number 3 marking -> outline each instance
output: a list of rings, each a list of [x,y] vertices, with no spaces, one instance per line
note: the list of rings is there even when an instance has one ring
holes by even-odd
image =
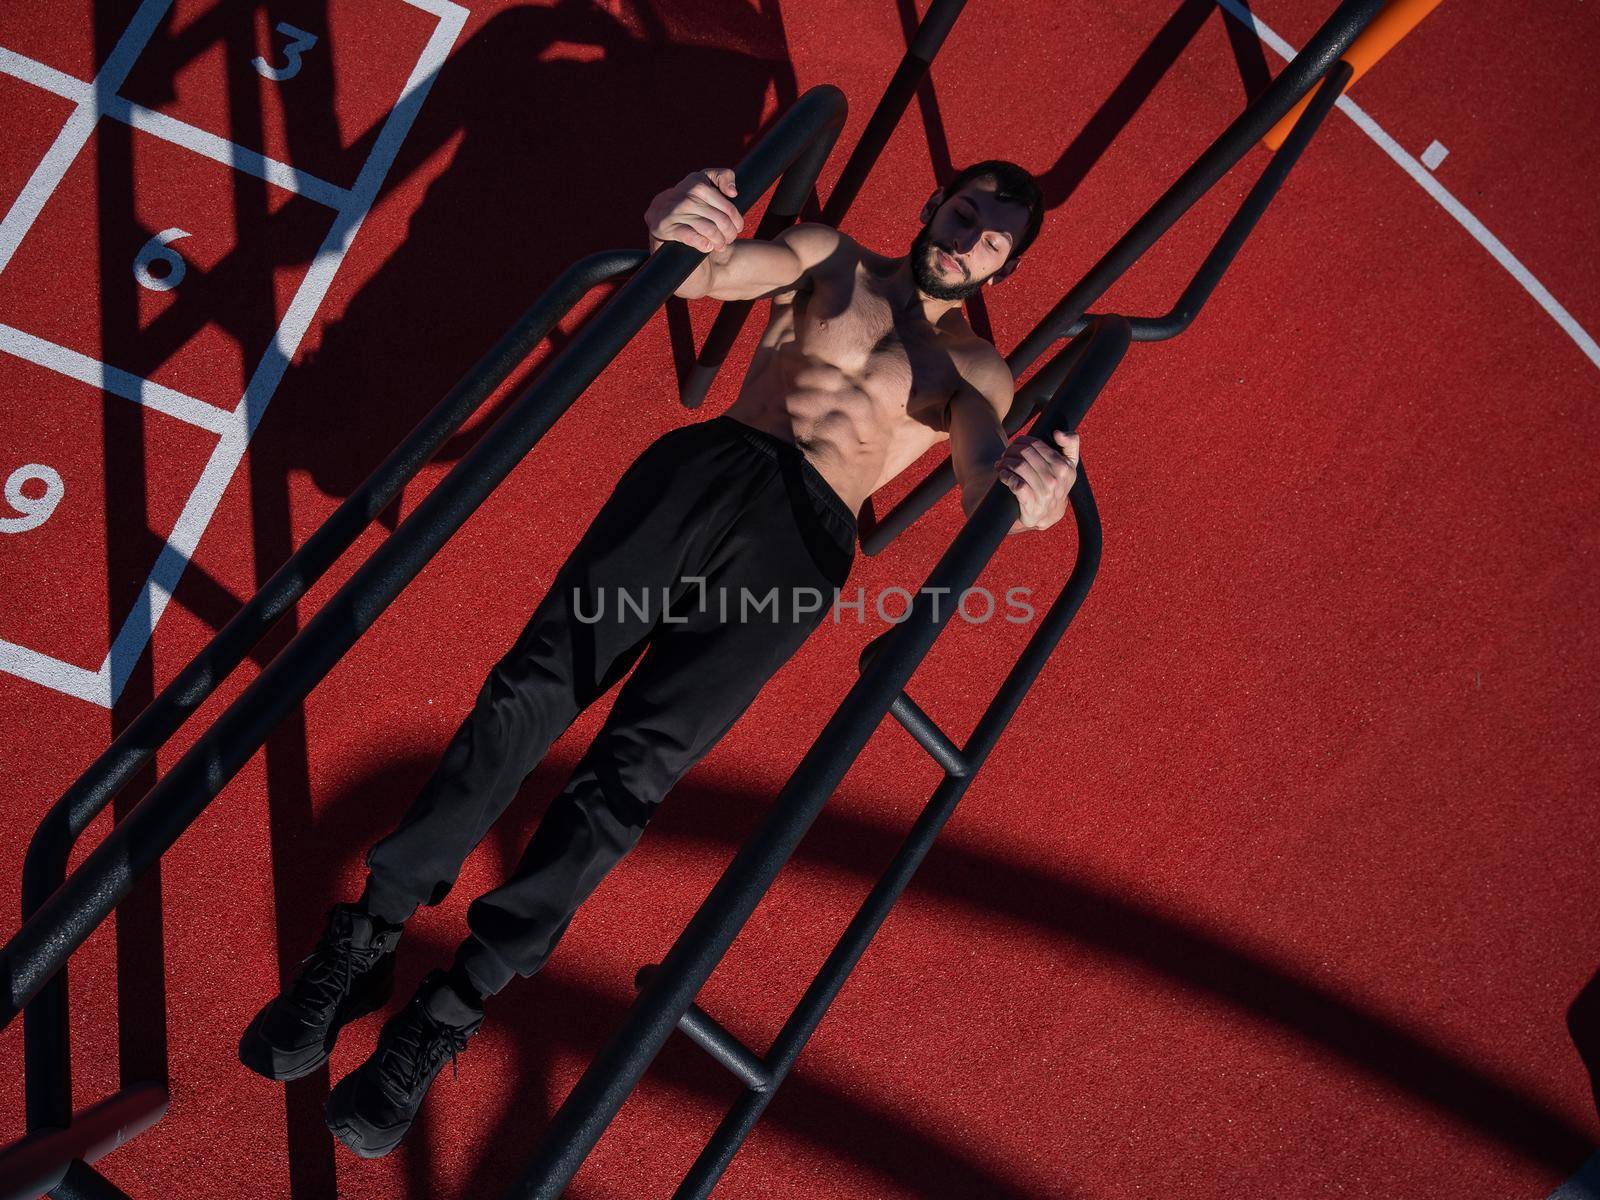
[[[46,464],[25,464],[11,473],[4,483],[4,496],[8,503],[22,515],[17,517],[0,517],[0,533],[14,534],[24,532],[43,524],[54,512],[64,493],[64,485],[60,474]],[[39,497],[27,497],[22,490],[23,483],[34,479],[43,480],[46,486],[45,493]]]
[[[283,82],[298,74],[302,66],[302,53],[314,46],[318,40],[316,36],[298,28],[287,22],[278,22],[275,27],[276,31],[291,39],[283,49],[286,61],[283,67],[272,67],[261,55],[252,59],[252,64],[260,75],[276,82]]]

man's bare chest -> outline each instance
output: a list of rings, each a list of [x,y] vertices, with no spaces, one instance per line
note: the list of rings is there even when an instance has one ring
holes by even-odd
[[[854,279],[820,278],[812,291],[795,297],[794,334],[798,347],[809,359],[825,362],[852,377],[878,404],[914,415],[932,408],[942,409],[960,378],[953,356],[954,338],[930,324],[918,309],[898,309],[885,297],[874,290],[866,273],[857,268]]]

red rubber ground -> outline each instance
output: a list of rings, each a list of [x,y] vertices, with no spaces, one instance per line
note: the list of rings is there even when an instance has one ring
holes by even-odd
[[[1177,342],[1136,347],[1080,429],[1105,528],[1104,563],[1079,619],[716,1194],[768,1198],[1449,1197],[1542,1200],[1590,1155],[1600,1126],[1566,1011],[1600,966],[1596,850],[1600,369],[1498,262],[1344,115],[1335,112],[1199,321]],[[157,925],[148,906],[97,932],[71,965],[77,1105],[117,1088],[119,990],[127,1077],[170,1073],[169,1115],[100,1166],[130,1196],[498,1197],[630,1000],[635,967],[659,960],[843,695],[877,617],[827,624],[665,804],[644,839],[584,908],[546,971],[509,987],[398,1153],[367,1163],[334,1146],[319,1118],[330,1075],[270,1085],[236,1063],[238,1032],[313,942],[327,904],[355,894],[365,847],[389,829],[616,476],[658,433],[725,408],[748,358],[752,325],[700,414],[677,406],[670,320],[657,317],[167,855]],[[798,88],[836,83],[852,103],[825,195],[906,45],[910,3],[610,0],[546,5],[475,4],[114,711],[0,672],[3,936],[15,932],[22,848],[48,805],[565,266],[595,249],[642,245],[647,201],[692,168],[731,163]],[[922,203],[950,162],[1010,157],[1041,176],[1052,207],[1035,249],[986,305],[996,343],[1007,351],[1241,108],[1247,91],[1223,15],[1208,5],[972,2],[843,227],[885,254],[906,250]],[[225,408],[236,404],[329,224],[327,209],[107,118],[0,275],[0,321]],[[1600,330],[1595,6],[1450,0],[1351,93],[1409,154],[1448,147],[1435,175],[1588,331]],[[213,435],[0,352],[0,476],[29,461],[55,465],[72,501],[35,530],[0,538],[0,638],[95,670],[195,485]],[[121,89],[125,97],[348,187],[437,19],[395,0],[219,7],[179,1]],[[881,730],[700,999],[720,1021],[763,1050],[937,781],[937,769],[902,731]],[[736,1090],[694,1046],[675,1039],[569,1189],[582,1200],[668,1197]],[[400,996],[461,937],[466,904],[500,878],[603,715],[603,702],[560,740],[447,900],[407,926]],[[958,741],[969,731],[1030,627],[953,623],[910,690]],[[0,47],[88,80],[135,11],[130,3],[0,12]],[[1165,310],[1267,156],[1259,147],[1102,305],[1132,314]],[[1,74],[0,212],[16,199],[73,105]],[[1032,588],[1042,612],[1076,553],[1070,523],[1007,540],[982,582]],[[959,525],[950,500],[877,559],[859,557],[851,587],[918,586]],[[153,233],[182,225],[191,276],[165,293],[131,285],[128,263]],[[275,85],[249,69],[281,20],[320,36],[301,77]],[[21,1022],[0,1035],[0,1141],[22,1134]],[[1332,0],[1257,0],[1257,16],[1298,47]],[[159,758],[164,771],[259,669],[248,664]],[[377,525],[299,608],[302,623],[387,533]],[[334,1080],[366,1056],[378,1016],[347,1029],[331,1065]],[[484,420],[405,491],[408,515]],[[1144,103],[1125,79],[1155,42]],[[701,338],[716,305],[686,307]]]

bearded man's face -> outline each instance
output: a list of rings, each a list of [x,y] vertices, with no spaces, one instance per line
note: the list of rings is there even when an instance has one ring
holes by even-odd
[[[979,291],[985,282],[1004,266],[1025,222],[1027,211],[1016,204],[994,202],[992,181],[986,179],[974,181],[940,205],[930,221],[922,227],[912,242],[909,257],[914,282],[923,293],[936,299],[962,301]]]
[[[913,241],[910,252],[910,263],[914,282],[921,292],[931,297],[942,300],[963,301],[980,290],[985,280],[971,280],[961,265],[943,256],[949,253],[949,248],[935,243],[932,223],[923,226]]]

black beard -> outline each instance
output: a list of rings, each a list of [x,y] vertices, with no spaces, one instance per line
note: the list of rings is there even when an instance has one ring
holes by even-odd
[[[936,248],[930,237],[931,226],[924,224],[911,245],[910,264],[913,279],[919,290],[929,297],[942,300],[962,301],[977,293],[983,285],[984,280],[968,281],[953,284],[944,282],[934,273],[936,268]]]

